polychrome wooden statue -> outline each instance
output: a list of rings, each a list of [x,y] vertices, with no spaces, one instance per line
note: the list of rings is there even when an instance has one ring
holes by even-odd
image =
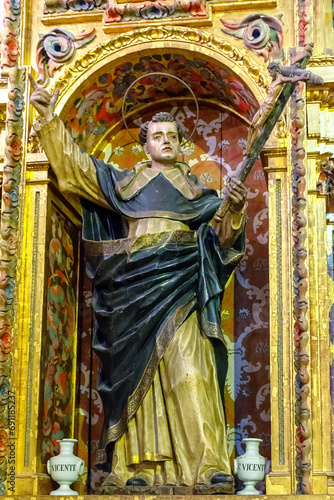
[[[120,170],[80,151],[58,117],[53,115],[57,94],[52,97],[41,87],[31,80],[34,91],[30,100],[41,116],[38,133],[41,143],[58,178],[59,186],[64,193],[80,196],[82,202],[87,263],[87,271],[94,284],[94,309],[97,321],[93,343],[101,361],[101,370],[98,390],[103,401],[105,422],[101,443],[100,466],[111,471],[102,492],[158,492],[169,486],[199,493],[233,493],[234,487],[227,450],[223,395],[227,364],[227,356],[220,325],[220,307],[225,285],[244,251],[245,245],[244,231],[246,190],[242,182],[234,177],[229,180],[225,194],[229,207],[222,218],[218,210],[222,201],[213,190],[205,188],[190,171],[189,166],[178,161],[183,128],[167,113],[159,113],[140,128],[139,138],[151,159],[130,170]]]

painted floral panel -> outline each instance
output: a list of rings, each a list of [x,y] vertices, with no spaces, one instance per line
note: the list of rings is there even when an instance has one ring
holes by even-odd
[[[258,107],[257,102],[251,92],[234,72],[228,68],[219,68],[194,54],[193,59],[189,60],[181,54],[172,54],[166,53],[162,54],[142,56],[132,62],[127,62],[101,74],[93,83],[89,83],[82,89],[81,94],[72,105],[64,120],[72,136],[83,152],[91,153],[110,128],[119,123],[122,117],[122,107],[123,97],[129,88],[140,75],[144,77],[132,87],[128,93],[126,101],[126,112],[136,111],[155,102],[160,107],[172,108],[177,104],[178,100],[190,96],[189,92],[183,84],[170,78],[166,74],[175,75],[186,83],[192,90],[198,100],[219,102],[249,120],[253,117]],[[152,72],[161,72],[165,74],[158,76],[146,76]],[[190,97],[189,103],[194,103]]]
[[[46,287],[46,324],[43,333],[41,367],[42,380],[41,409],[41,423],[40,427],[42,439],[41,448],[42,464],[59,451],[59,445],[57,440],[72,437],[73,411],[73,378],[75,367],[75,348],[77,293],[78,228],[53,204],[49,215],[50,229],[50,234],[48,242],[48,261],[46,267],[47,278]]]

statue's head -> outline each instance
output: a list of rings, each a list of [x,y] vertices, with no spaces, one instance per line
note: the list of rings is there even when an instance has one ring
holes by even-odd
[[[183,136],[183,126],[173,118],[173,116],[166,112],[160,112],[153,116],[151,120],[141,125],[139,132],[139,139],[143,145],[144,151],[150,155],[154,163],[154,161],[168,165],[175,163],[180,152],[180,146]]]
[[[179,141],[181,143],[184,133],[182,124],[174,119],[174,118],[170,113],[166,112],[159,112],[153,116],[151,120],[146,122],[140,126],[139,133],[139,138],[140,142],[144,145],[147,141],[147,136],[148,128],[151,122],[156,123],[173,123],[176,125]]]
[[[271,77],[273,77],[273,78],[277,76],[277,73],[280,73],[279,64],[275,62],[272,62],[268,64],[268,71]]]

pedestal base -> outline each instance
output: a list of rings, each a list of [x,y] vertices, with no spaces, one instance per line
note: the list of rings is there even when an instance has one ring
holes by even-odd
[[[263,495],[260,500],[334,500],[334,495],[319,494],[309,495]],[[77,500],[124,500],[129,499],[129,495],[125,496],[121,495],[110,496],[96,495],[80,495],[74,498]],[[12,495],[10,496],[3,496],[1,500],[50,500],[50,495]],[[168,499],[178,500],[195,500],[190,498],[190,495],[186,495],[180,496],[176,499],[174,495],[148,495],[150,496],[142,495],[139,500],[170,500]],[[249,500],[250,496],[242,496],[230,495],[226,496],[226,500]],[[213,500],[213,497],[209,495],[200,495],[196,496],[196,500]],[[53,497],[54,499],[61,498],[64,500],[64,497]],[[221,496],[219,500],[224,500]]]
[[[166,497],[195,495],[199,496],[212,495],[229,495],[234,494],[235,490],[234,485],[229,483],[224,484],[204,485],[198,485],[194,488],[185,486],[167,486],[145,487],[121,487],[113,485],[104,484],[99,489],[99,496],[106,495],[110,498],[110,496],[121,496],[125,495],[130,496],[134,496],[141,495],[144,499],[146,495],[150,497],[153,495],[159,497],[161,496],[166,499]]]

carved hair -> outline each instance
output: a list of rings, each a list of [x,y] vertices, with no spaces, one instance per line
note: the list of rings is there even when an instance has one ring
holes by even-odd
[[[184,133],[182,124],[175,120],[173,116],[170,113],[166,112],[159,112],[153,116],[151,120],[146,122],[140,126],[139,133],[139,139],[142,144],[145,144],[147,140],[147,132],[150,122],[172,122],[176,124],[179,141],[181,143]]]

